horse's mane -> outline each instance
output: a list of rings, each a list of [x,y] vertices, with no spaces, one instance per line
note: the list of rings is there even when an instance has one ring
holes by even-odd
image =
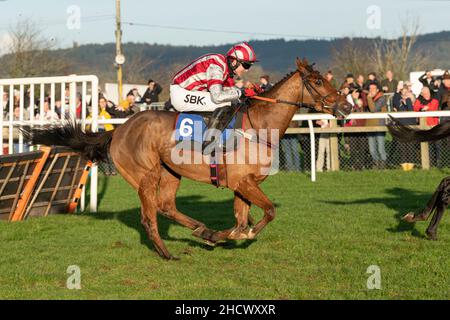
[[[285,75],[282,79],[275,83],[271,89],[263,93],[262,96],[264,96],[275,90],[291,77],[299,70],[295,70]],[[305,66],[306,70],[310,72],[310,73],[319,74],[320,74],[320,72],[316,70],[314,70],[313,65],[315,64],[308,65],[307,63]]]
[[[274,84],[272,88],[266,91],[261,95],[264,96],[275,90],[282,84],[295,74],[298,71],[296,70],[287,74],[280,80]]]

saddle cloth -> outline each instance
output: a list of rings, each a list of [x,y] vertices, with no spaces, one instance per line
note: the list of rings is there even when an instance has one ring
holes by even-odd
[[[207,126],[207,121],[210,121],[212,113],[202,112],[204,113],[178,113],[175,125],[175,141],[187,141],[196,142],[202,144],[204,140]],[[234,116],[226,128],[220,136],[219,144],[225,145],[227,140],[233,135],[233,129],[238,129],[242,128],[242,122],[243,114],[240,110]]]

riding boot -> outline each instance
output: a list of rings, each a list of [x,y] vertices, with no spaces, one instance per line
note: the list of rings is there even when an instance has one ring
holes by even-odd
[[[213,129],[217,130],[221,132],[226,128],[232,119],[234,112],[235,107],[229,106],[219,108],[214,111],[206,129],[206,131]],[[210,154],[214,148],[210,148],[206,153],[205,150],[210,144],[215,143],[215,137],[210,130],[209,135],[204,137],[204,141],[202,145],[202,150],[203,154]]]

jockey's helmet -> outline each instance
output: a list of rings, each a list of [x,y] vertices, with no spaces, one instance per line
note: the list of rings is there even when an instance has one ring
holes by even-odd
[[[251,63],[249,64],[259,61],[257,60],[256,59],[256,55],[254,49],[247,42],[243,42],[235,45],[227,52],[227,57],[232,59],[236,59],[237,61],[247,63]]]

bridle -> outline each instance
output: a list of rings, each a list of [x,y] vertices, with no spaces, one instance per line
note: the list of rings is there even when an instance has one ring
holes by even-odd
[[[333,94],[339,95],[339,92],[336,90],[331,92],[326,95],[322,95],[311,83],[309,77],[318,71],[308,71],[315,65],[313,64],[306,67],[307,73],[302,74],[298,68],[296,72],[298,72],[300,76],[302,82],[301,91],[301,98],[299,102],[288,101],[280,99],[276,99],[257,96],[250,97],[252,99],[259,100],[268,102],[273,103],[280,103],[290,105],[297,107],[305,107],[310,109],[317,110],[314,105],[304,103],[304,94],[305,88],[310,95],[316,103],[320,103],[322,109],[328,109],[332,110],[333,114],[339,113],[345,117],[346,115],[340,110],[338,108],[337,100],[330,106],[327,105],[327,99]],[[249,120],[251,127],[253,128],[250,117],[249,112],[250,105],[247,109],[247,117]]]
[[[327,105],[327,98],[334,94],[340,95],[337,90],[331,92],[324,96],[313,86],[308,78],[317,71],[309,72],[303,75],[299,70],[298,71],[302,80],[301,100],[300,105],[315,109],[317,109],[313,106],[310,106],[303,103],[304,92],[305,87],[310,95],[315,101],[320,103],[322,109],[329,109],[333,111],[333,114],[337,114],[335,113],[338,112],[345,117],[345,115],[338,108],[337,100],[330,106]],[[312,69],[313,65],[306,67]]]

